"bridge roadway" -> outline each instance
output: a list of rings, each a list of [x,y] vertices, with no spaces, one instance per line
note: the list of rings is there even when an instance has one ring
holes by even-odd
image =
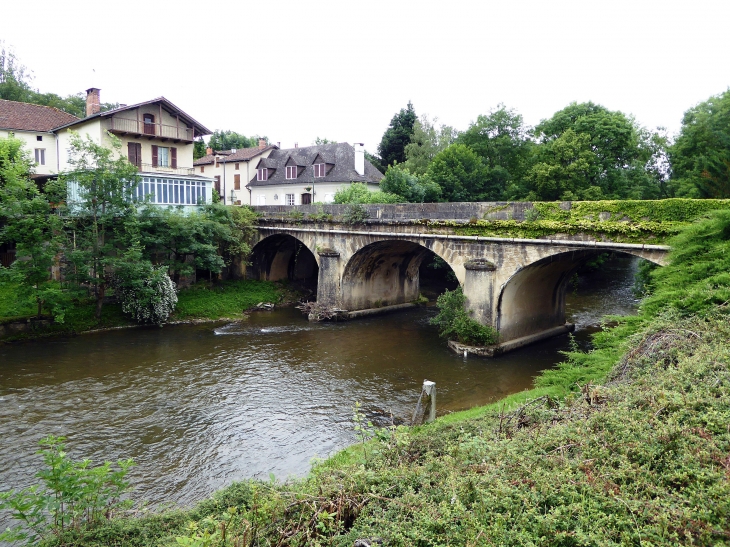
[[[609,251],[637,256],[661,265],[665,264],[669,248],[661,245],[637,244],[592,241],[586,238],[554,236],[550,239],[523,239],[458,235],[442,229],[433,229],[409,219],[382,218],[395,206],[369,206],[372,219],[365,224],[351,225],[334,222],[307,222],[283,216],[273,207],[263,208],[264,217],[258,229],[248,277],[272,280],[284,279],[303,280],[317,278],[317,302],[351,311],[380,309],[415,301],[419,295],[419,268],[424,259],[437,255],[450,266],[464,291],[467,309],[473,310],[475,320],[498,329],[502,346],[509,349],[546,337],[567,332],[572,326],[565,323],[565,295],[568,281],[578,267],[601,253]],[[472,213],[452,210],[448,213],[453,217]],[[422,218],[423,210],[417,210],[409,214]]]

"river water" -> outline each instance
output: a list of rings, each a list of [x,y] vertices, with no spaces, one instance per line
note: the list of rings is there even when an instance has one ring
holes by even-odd
[[[306,473],[314,456],[325,457],[355,441],[351,408],[358,400],[371,418],[410,419],[424,378],[437,382],[438,414],[479,406],[530,387],[534,376],[560,361],[559,351],[567,349],[568,337],[558,337],[494,359],[458,356],[450,352],[429,323],[435,309],[421,309],[344,323],[309,323],[294,308],[255,313],[245,322],[223,325],[172,326],[126,330],[0,347],[0,490],[32,484],[40,462],[36,441],[47,435],[64,435],[71,456],[99,462],[133,457],[137,465],[131,472],[135,498],[155,505],[164,502],[188,505],[236,479],[300,476]],[[577,324],[576,338],[585,348],[602,315],[632,313],[636,304],[630,288],[637,261],[621,259],[607,262],[600,271],[582,279],[566,301],[569,319]]]

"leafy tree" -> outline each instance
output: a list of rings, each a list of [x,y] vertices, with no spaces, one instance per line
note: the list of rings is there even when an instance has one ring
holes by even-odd
[[[461,144],[453,144],[438,154],[429,166],[426,175],[441,188],[443,200],[453,202],[484,201],[491,201],[499,199],[501,192],[501,188],[490,188],[485,185],[488,171],[482,160],[475,152],[465,145]]]
[[[234,149],[249,148],[258,146],[259,140],[258,136],[247,137],[242,134],[229,130],[216,130],[210,138],[207,146],[215,150],[229,150]],[[268,141],[264,136],[264,139]]]
[[[415,111],[411,102],[409,101],[406,108],[402,109],[394,115],[378,146],[378,154],[382,161],[382,166],[387,167],[393,165],[394,162],[403,163],[406,161],[405,148],[411,141],[414,130],[414,125],[417,119]]]
[[[482,158],[484,164],[487,168],[485,187],[494,189],[493,195],[496,195],[496,189],[501,189],[501,197],[518,197],[522,192],[519,188],[526,170],[529,166],[530,157],[534,144],[530,137],[530,133],[523,120],[522,116],[515,111],[501,104],[487,115],[479,115],[466,131],[459,135],[457,142],[466,145]]]
[[[535,127],[535,134],[541,143],[534,156],[534,163],[526,175],[528,199],[624,199],[630,196],[654,197],[657,192],[656,185],[658,181],[647,175],[647,164],[651,161],[652,149],[646,141],[648,133],[644,131],[630,118],[619,112],[589,102],[579,104],[574,102]]]
[[[455,142],[458,134],[453,127],[443,125],[436,127],[438,119],[430,120],[427,115],[422,115],[420,119],[415,121],[410,141],[405,148],[406,159],[404,166],[415,175],[423,175],[436,154]]]
[[[166,321],[174,310],[178,300],[174,284],[168,275],[166,268],[162,267],[154,267],[149,261],[141,260],[141,253],[138,247],[130,250],[130,255],[117,270],[113,279],[113,284],[116,295],[121,303],[123,312],[129,315],[139,323],[150,323],[160,325]]]
[[[342,188],[335,193],[334,202],[338,204],[368,204],[375,203],[379,204],[390,203],[396,203],[404,201],[397,195],[382,191],[370,191],[365,183],[354,183]]]
[[[53,214],[49,203],[45,196],[40,193],[30,178],[30,162],[22,150],[23,142],[16,139],[0,139],[0,243],[10,243],[16,246],[16,261],[8,268],[0,268],[0,278],[11,279],[19,285],[22,296],[32,297],[37,302],[37,316],[41,316],[44,307],[48,308],[58,320],[62,320],[61,292],[56,284],[52,282],[50,273],[61,247],[62,237],[60,218]]]
[[[685,112],[680,133],[675,142],[669,149],[672,172],[671,180],[681,195],[695,197],[730,198],[730,89],[701,103]]]
[[[337,141],[332,140],[325,138],[316,137],[313,144],[317,146],[329,144],[336,144]]]
[[[426,175],[418,177],[410,172],[407,167],[396,164],[388,168],[384,178],[381,180],[380,187],[383,192],[394,194],[400,197],[402,201],[418,203],[439,201],[441,194],[441,188]]]
[[[121,152],[121,142],[110,133],[111,147],[98,144],[88,137],[84,139],[72,134],[69,160],[72,170],[60,177],[57,185],[50,190],[60,193],[69,188],[67,212],[68,229],[72,233],[74,247],[66,253],[75,269],[67,274],[77,281],[91,287],[96,297],[96,317],[100,318],[105,295],[115,270],[122,265],[128,252],[140,240],[136,206],[132,199],[132,191],[138,180],[138,171]]]
[[[142,208],[140,212],[140,235],[145,259],[165,266],[172,274],[175,282],[179,283],[181,277],[193,275],[196,269],[206,270],[218,275],[227,266],[236,260],[249,255],[251,251],[249,244],[254,228],[256,215],[250,208],[226,206],[219,203],[203,206],[199,211],[186,214],[179,210],[152,206]]]
[[[206,151],[207,145],[202,139],[194,140],[193,156],[194,160],[204,157],[206,155]]]

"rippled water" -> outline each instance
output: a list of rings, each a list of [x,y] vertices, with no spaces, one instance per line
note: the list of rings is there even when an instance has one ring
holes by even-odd
[[[439,414],[485,404],[530,386],[535,375],[559,361],[559,351],[567,347],[567,337],[549,340],[495,359],[463,358],[450,353],[428,322],[435,310],[420,309],[345,323],[311,324],[292,308],[256,313],[246,322],[224,325],[171,326],[120,331],[0,347],[0,490],[31,484],[39,463],[35,442],[47,435],[65,435],[72,457],[88,457],[97,462],[131,457],[138,463],[131,473],[137,499],[188,504],[239,478],[279,476],[306,474],[313,456],[326,456],[353,442],[352,405],[359,400],[370,415],[409,420],[424,378],[437,382]],[[584,344],[604,313],[629,314],[636,306],[630,288],[635,262],[614,261],[579,286],[568,298],[568,312],[578,325],[577,338]]]

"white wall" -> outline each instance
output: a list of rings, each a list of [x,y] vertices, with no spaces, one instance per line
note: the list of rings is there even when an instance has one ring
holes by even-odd
[[[309,184],[286,184],[274,186],[251,186],[251,205],[286,205],[285,194],[294,194],[295,204],[300,206],[301,202],[301,194],[307,192],[306,187],[313,186]],[[314,195],[311,202],[332,203],[337,190],[344,187],[348,187],[350,183],[315,183],[313,187]],[[376,183],[368,183],[367,186],[370,191],[378,191],[380,186]],[[247,204],[248,200],[241,202]],[[261,203],[262,197],[265,203]]]
[[[56,136],[52,133],[38,132],[15,130],[11,131],[5,130],[0,130],[0,138],[5,138],[9,137],[11,133],[16,139],[21,140],[24,144],[24,150],[26,151],[31,162],[35,163],[35,149],[45,149],[45,161],[43,165],[39,164],[35,164],[34,173],[42,175],[57,174]],[[37,141],[37,137],[41,137],[41,141]]]

